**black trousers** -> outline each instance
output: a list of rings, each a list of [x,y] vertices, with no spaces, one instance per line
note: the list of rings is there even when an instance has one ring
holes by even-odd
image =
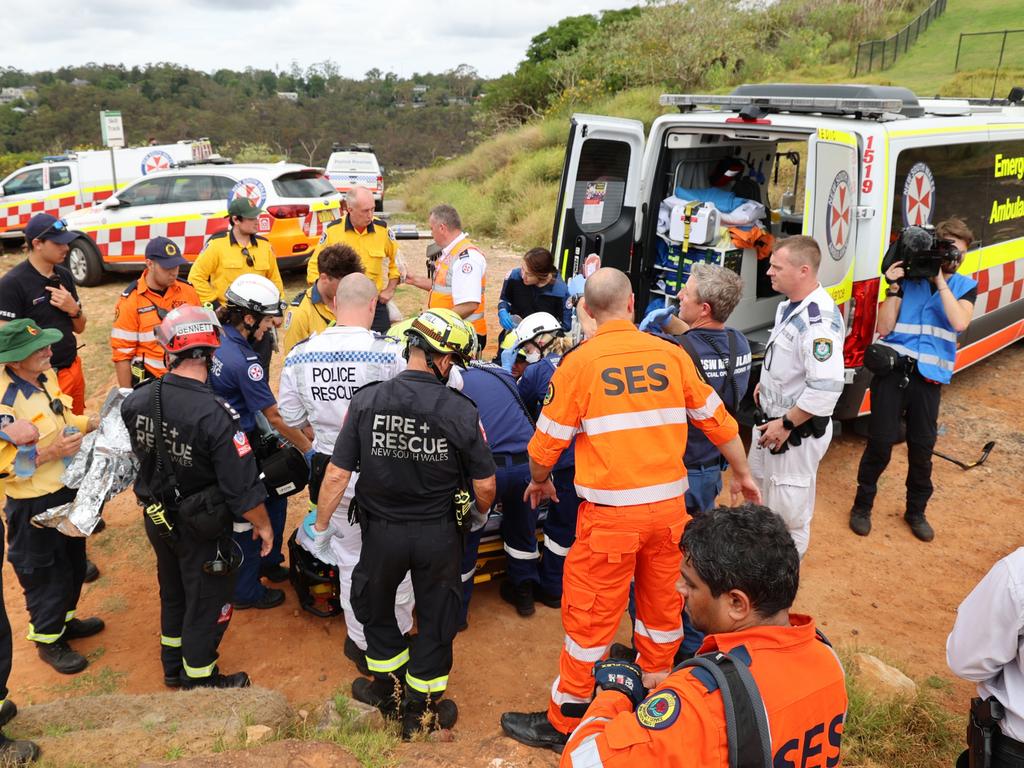
[[[371,326],[371,330],[382,334],[386,334],[391,325],[390,317],[387,304],[378,300]]]
[[[3,592],[2,565],[4,551],[5,533],[2,521],[0,521],[0,703],[9,695],[7,685],[12,667],[13,646],[12,641],[12,631],[4,602]]]
[[[76,495],[76,491],[62,487],[59,491],[30,499],[7,499],[5,510],[8,526],[8,558],[22,587],[30,619],[28,640],[48,644],[58,641],[64,633],[66,622],[72,618],[80,597],[86,569],[86,551],[85,538],[66,536],[54,528],[39,528],[30,523],[32,517],[52,507],[72,501]]]
[[[933,492],[932,475],[932,453],[937,437],[937,425],[942,385],[925,380],[915,368],[905,377],[901,369],[887,375],[873,378],[870,386],[872,411],[869,417],[868,441],[861,459],[858,472],[858,484],[854,507],[870,510],[875,500],[878,479],[889,464],[893,445],[901,440],[902,421],[905,421],[908,456],[908,471],[906,481],[906,515],[911,518],[924,516],[926,506]]]
[[[364,626],[367,643],[367,663],[376,676],[401,675],[404,668],[408,696],[411,700],[441,697],[445,689],[452,664],[452,642],[456,633],[461,601],[460,563],[462,551],[461,538],[453,520],[413,523],[396,523],[370,518],[362,526],[363,544],[361,554],[352,574],[351,603],[356,617]],[[415,596],[418,630],[410,642],[400,631],[395,619],[396,591],[406,572],[410,572]]]
[[[202,541],[192,536],[180,525],[175,528],[176,541],[173,545],[161,536],[159,530],[148,517],[144,517],[145,530],[156,555],[158,580],[161,605],[161,659],[165,677],[188,677],[194,679],[209,677],[214,673],[218,656],[217,649],[232,616],[232,597],[238,571],[219,576],[204,573],[203,564],[216,558],[218,541]],[[220,551],[225,559],[229,559],[232,547],[231,536],[229,532],[220,540]]]

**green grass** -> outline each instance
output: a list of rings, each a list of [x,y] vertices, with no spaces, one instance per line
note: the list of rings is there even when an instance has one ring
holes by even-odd
[[[92,696],[117,693],[127,673],[122,671],[117,671],[110,668],[104,668],[98,671],[92,670],[81,673],[67,683],[52,686],[51,690],[56,693],[69,693],[76,696],[87,695]]]

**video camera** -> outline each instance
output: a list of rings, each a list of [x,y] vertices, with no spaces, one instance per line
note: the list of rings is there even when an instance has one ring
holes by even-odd
[[[896,240],[889,246],[882,263],[883,274],[894,262],[902,261],[906,279],[912,280],[923,279],[930,279],[936,276],[944,264],[959,265],[963,255],[951,240],[939,238],[933,229],[914,226],[910,226],[903,229]]]

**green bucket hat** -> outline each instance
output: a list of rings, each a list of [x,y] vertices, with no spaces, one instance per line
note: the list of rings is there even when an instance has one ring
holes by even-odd
[[[0,363],[20,362],[38,350],[55,343],[63,338],[63,333],[56,329],[41,329],[32,319],[24,318],[11,321],[0,327]]]

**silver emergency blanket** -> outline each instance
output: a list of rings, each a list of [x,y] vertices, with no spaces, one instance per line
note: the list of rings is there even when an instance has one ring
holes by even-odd
[[[100,522],[103,503],[132,485],[140,465],[132,449],[128,432],[120,413],[121,404],[132,390],[115,388],[109,392],[101,409],[99,428],[85,436],[80,449],[66,468],[61,479],[66,487],[79,489],[75,501],[52,508],[35,516],[32,521],[36,525],[56,528],[66,536],[83,537],[90,535]]]

